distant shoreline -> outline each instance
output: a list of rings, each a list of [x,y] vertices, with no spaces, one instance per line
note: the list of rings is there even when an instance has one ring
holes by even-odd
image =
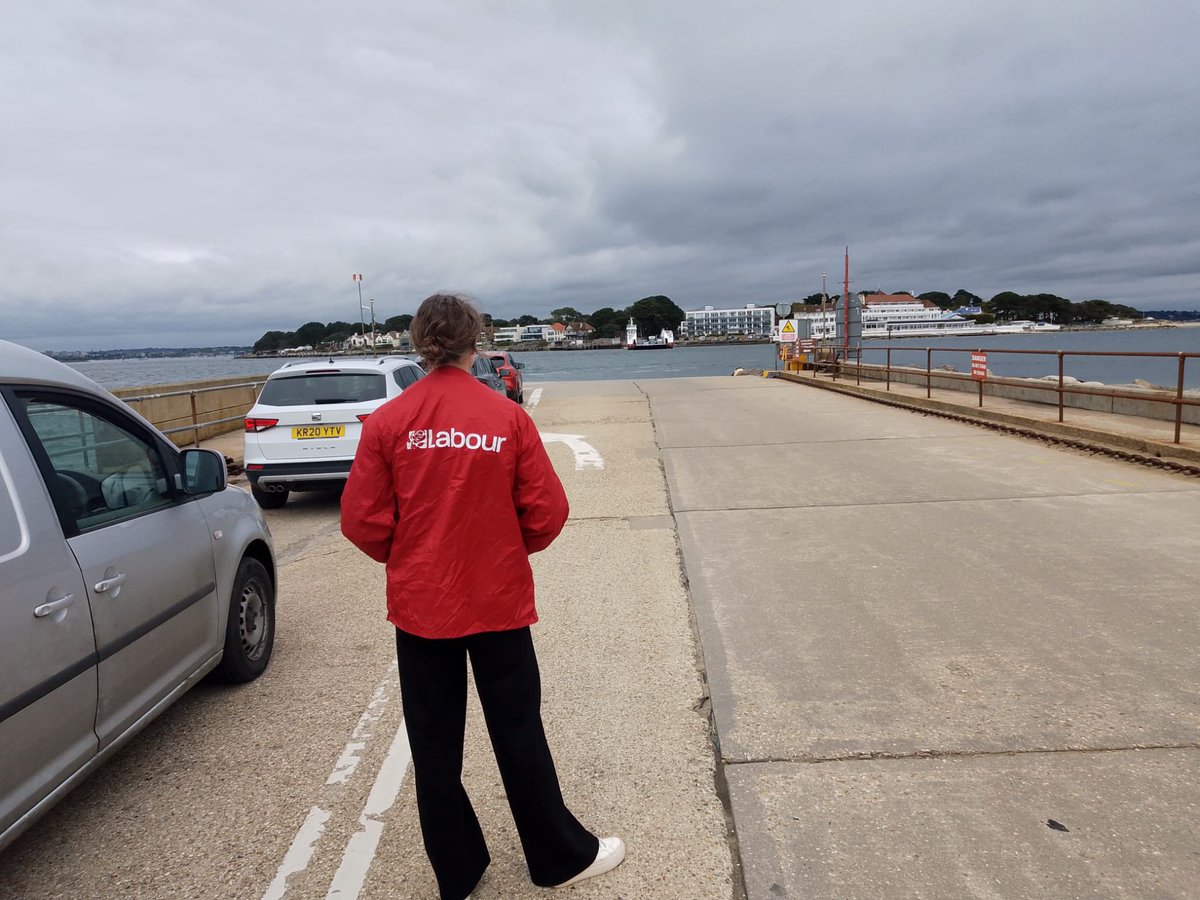
[[[198,348],[139,348],[79,351],[41,351],[52,358],[65,363],[96,362],[135,359],[142,360],[183,358],[286,359],[314,358],[324,356],[346,357],[369,356],[373,354],[337,352],[331,353],[253,353],[249,347],[218,346]],[[1078,333],[1124,331],[1143,331],[1174,328],[1200,328],[1200,321],[1178,321],[1156,320],[1150,324],[1120,325],[1063,326],[1059,333]],[[678,341],[675,346],[679,349],[718,346],[751,346],[771,343],[768,339],[746,340]],[[503,348],[519,353],[542,352],[562,353],[582,350],[623,349],[620,345],[614,347],[600,346],[557,348],[507,345]],[[944,336],[916,335],[903,338],[909,340]],[[416,351],[391,351],[391,355],[410,355]],[[1011,332],[1004,336],[1035,334],[1040,332]],[[883,336],[872,336],[864,340],[889,340]],[[901,339],[900,335],[893,334],[890,339],[895,340]],[[381,351],[377,356],[390,355]]]

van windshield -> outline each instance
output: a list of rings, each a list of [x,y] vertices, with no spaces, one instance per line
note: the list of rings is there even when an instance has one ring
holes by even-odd
[[[267,381],[259,398],[258,403],[273,406],[291,406],[354,403],[386,398],[385,376],[381,373],[318,373],[274,378]]]

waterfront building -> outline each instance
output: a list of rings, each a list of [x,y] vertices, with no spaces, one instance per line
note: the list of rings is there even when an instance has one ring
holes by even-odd
[[[556,332],[551,324],[533,324],[531,325],[503,327],[494,329],[493,340],[495,344],[502,344],[532,342],[551,341]]]
[[[380,334],[376,337],[376,349],[385,349],[398,352],[411,352],[413,347],[409,330],[387,332]]]
[[[539,323],[530,325],[522,326],[519,341],[548,341],[554,332],[552,325],[548,324]]]
[[[860,294],[863,337],[896,337],[987,334],[997,330],[992,326],[983,326],[954,312],[943,310],[931,301],[921,299],[908,294]],[[823,308],[816,305],[794,306],[793,317],[812,321],[812,336],[816,339],[827,339],[839,337],[842,318],[840,297]]]
[[[769,336],[775,323],[775,310],[771,307],[760,307],[754,304],[747,304],[740,308],[717,308],[711,305],[699,310],[690,310],[685,313],[686,318],[680,325],[680,338],[686,340],[694,340],[701,337],[720,337],[732,335]]]
[[[565,336],[567,340],[575,342],[582,341],[591,341],[595,330],[593,326],[586,322],[582,321],[576,321],[565,326]]]

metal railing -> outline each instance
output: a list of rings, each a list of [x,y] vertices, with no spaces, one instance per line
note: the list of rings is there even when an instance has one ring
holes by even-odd
[[[1058,422],[1064,422],[1065,396],[1079,395],[1132,400],[1170,405],[1174,407],[1174,443],[1181,443],[1183,409],[1186,405],[1200,407],[1200,398],[1184,397],[1187,359],[1200,359],[1200,353],[1143,352],[974,348],[895,347],[886,345],[851,348],[849,359],[834,359],[821,365],[824,369],[847,376],[852,369],[855,373],[856,383],[861,384],[864,353],[886,353],[883,369],[886,390],[890,391],[893,369],[921,373],[919,366],[892,366],[892,351],[926,353],[924,372],[927,398],[931,398],[933,378],[978,382],[978,405],[982,409],[985,383],[1052,392],[1057,395]],[[1066,357],[1109,357],[1166,359],[1177,360],[1177,377],[1174,391],[1148,391],[1135,393],[1107,387],[1097,388],[1082,384],[1066,383],[1064,371]],[[1050,357],[1057,359],[1057,379],[1053,382],[1030,378],[994,376],[989,373],[985,378],[977,378],[968,373],[950,369],[933,369],[934,354],[1002,354]]]
[[[253,405],[254,400],[206,410],[205,416],[217,415],[217,418],[200,418],[196,397],[200,394],[249,388],[257,395],[257,390],[266,382],[264,378],[255,381],[141,395],[120,398],[124,403],[131,404],[160,399],[186,396],[190,398],[190,423],[169,427],[169,423],[184,420],[186,416],[174,416],[154,423],[164,434],[169,435],[192,432],[192,446],[199,446],[199,437],[201,430],[207,427],[225,424],[243,419],[245,412]],[[219,415],[236,409],[241,411],[236,415],[226,416]]]

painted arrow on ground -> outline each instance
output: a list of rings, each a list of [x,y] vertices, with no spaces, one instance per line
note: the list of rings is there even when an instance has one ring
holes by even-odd
[[[572,451],[575,458],[575,467],[577,471],[590,468],[599,469],[604,469],[604,460],[598,450],[585,440],[583,435],[548,433],[541,433],[541,438],[544,444],[553,443],[565,443]]]

